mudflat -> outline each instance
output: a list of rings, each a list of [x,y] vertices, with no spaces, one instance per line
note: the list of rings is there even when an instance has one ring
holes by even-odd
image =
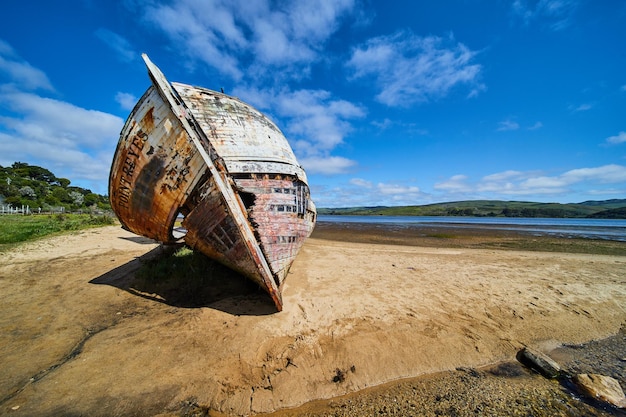
[[[364,231],[320,227],[302,248],[283,289],[284,311],[276,313],[268,296],[258,291],[237,291],[228,283],[214,283],[214,296],[193,307],[136,282],[134,275],[144,260],[160,255],[161,246],[113,226],[26,243],[2,254],[0,265],[0,415],[176,415],[195,412],[247,415],[288,409],[319,399],[328,399],[356,392],[364,398],[378,387],[391,383],[402,393],[390,394],[375,406],[378,412],[408,395],[427,416],[426,395],[420,395],[405,378],[429,375],[440,375],[426,380],[460,387],[465,380],[474,378],[497,364],[514,359],[517,351],[526,345],[544,351],[617,335],[626,321],[626,242],[612,242],[609,249],[578,249],[569,252],[546,241],[546,250],[532,250],[518,242],[531,237],[473,233],[463,236],[440,232],[396,238],[388,231],[364,235]],[[233,274],[232,280],[247,285],[245,279]]]

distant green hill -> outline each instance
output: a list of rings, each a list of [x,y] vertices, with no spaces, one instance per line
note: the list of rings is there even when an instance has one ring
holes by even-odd
[[[72,185],[69,179],[56,177],[52,172],[45,168],[17,161],[8,167],[0,167],[0,205],[14,207],[29,206],[32,212],[40,208],[45,211],[54,208],[62,207],[66,210],[85,210],[90,209],[111,210],[108,197],[94,193],[90,190]]]
[[[403,206],[389,207],[385,206],[338,208],[318,208],[318,214],[327,215],[364,215],[419,216],[461,216],[484,217],[528,217],[561,218],[626,218],[626,199],[613,199],[602,201],[587,201],[575,204],[545,203],[515,201],[483,200],[462,201],[413,206]]]
[[[611,200],[593,201],[587,201],[580,203],[580,205],[595,206],[599,206],[605,209],[614,209],[626,207],[626,199],[609,199]]]

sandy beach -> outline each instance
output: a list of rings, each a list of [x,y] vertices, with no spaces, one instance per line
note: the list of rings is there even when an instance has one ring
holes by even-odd
[[[228,283],[216,284],[216,293],[200,307],[191,307],[136,282],[134,274],[145,260],[160,255],[160,245],[113,226],[23,244],[3,254],[0,263],[0,415],[91,415],[247,415],[279,411],[279,415],[360,415],[349,407],[360,399],[379,398],[363,415],[393,414],[391,404],[400,402],[415,414],[399,411],[394,415],[433,415],[446,396],[433,394],[442,383],[465,405],[475,393],[462,396],[463,386],[478,387],[500,372],[518,377],[513,381],[498,380],[510,390],[488,385],[512,402],[531,377],[536,391],[559,391],[558,384],[538,379],[521,368],[499,366],[514,360],[517,351],[526,345],[548,353],[563,345],[575,345],[616,335],[626,323],[626,242],[607,243],[610,254],[598,254],[581,243],[573,253],[559,250],[558,242],[545,243],[552,251],[523,250],[520,241],[529,237],[471,234],[454,236],[428,232],[419,238],[374,231],[360,234],[323,226],[307,242],[293,265],[283,291],[284,311],[276,313],[268,296],[249,287],[246,281],[235,275],[232,279],[244,289]],[[294,409],[313,400],[335,398],[325,402]],[[476,407],[464,414],[459,407],[456,415],[476,415]],[[406,379],[421,376],[420,382]]]

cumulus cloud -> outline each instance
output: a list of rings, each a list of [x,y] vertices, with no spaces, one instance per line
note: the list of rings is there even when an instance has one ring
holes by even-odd
[[[481,65],[474,63],[477,52],[471,50],[461,43],[454,40],[452,36],[446,39],[434,36],[421,37],[409,31],[402,31],[389,36],[381,36],[372,39],[354,49],[346,67],[351,71],[353,79],[368,78],[373,79],[379,91],[376,97],[378,101],[390,106],[406,107],[412,104],[433,101],[448,95],[453,88],[463,86],[469,89],[468,96],[473,96],[486,88],[480,81]]]
[[[116,33],[104,28],[100,28],[95,31],[95,36],[103,42],[116,53],[119,59],[124,62],[132,62],[138,54],[134,50],[128,40]]]
[[[53,91],[54,89],[50,81],[44,72],[34,67],[30,64],[19,57],[10,45],[6,42],[0,39],[0,76],[4,75],[8,79],[8,83],[20,89],[33,90],[40,89]]]
[[[300,90],[281,94],[275,98],[278,113],[290,119],[285,129],[296,138],[301,138],[313,146],[316,152],[323,152],[330,151],[342,142],[344,137],[353,129],[347,120],[364,117],[365,112],[362,108],[344,100],[332,98],[329,92],[321,90]]]
[[[326,175],[341,174],[346,172],[356,165],[355,161],[339,156],[314,156],[312,157],[308,157],[300,158],[299,161],[307,173],[316,174],[324,174]]]
[[[574,169],[563,174],[559,177],[567,184],[573,184],[585,181],[591,181],[597,183],[622,183],[626,182],[626,166],[614,164],[610,164],[599,167]]]
[[[398,195],[405,196],[411,194],[418,194],[420,191],[419,187],[415,186],[408,186],[395,184],[377,183],[377,189],[381,194],[386,195]]]
[[[44,72],[21,59],[9,44],[0,40],[0,76],[5,76],[7,81],[0,79],[3,83],[0,87],[0,165],[7,166],[17,161],[40,165],[52,170],[56,175],[69,178],[100,193],[106,193],[106,189],[100,189],[107,180],[112,156],[123,121],[119,117],[96,110],[82,108],[67,102],[43,96],[34,91],[39,90],[50,92],[54,91],[52,84]]]
[[[529,174],[523,172],[514,170],[508,170],[503,172],[492,174],[483,177],[483,181],[488,182],[497,182],[508,181],[522,178]]]
[[[236,79],[240,78],[242,73],[238,66],[236,55],[237,48],[244,51],[248,48],[246,39],[241,31],[235,24],[233,12],[225,5],[187,1],[181,1],[172,6],[148,3],[144,9],[144,19],[153,24],[168,36],[171,42],[180,46],[179,50],[189,59],[197,59]],[[210,7],[214,8],[211,10],[204,10]]]
[[[386,130],[392,127],[395,123],[391,120],[388,118],[386,118],[381,121],[377,121],[377,120],[371,122],[371,124],[377,128],[382,131]]]
[[[471,191],[471,187],[467,183],[468,178],[466,175],[458,174],[453,176],[449,179],[445,181],[441,182],[435,184],[433,188],[436,190],[442,190],[447,192],[456,193],[467,192]]]
[[[333,97],[330,92],[323,90],[297,90],[293,91],[285,89],[278,91],[240,88],[236,90],[235,94],[252,104],[269,112],[283,121],[281,128],[291,143],[300,161],[307,171],[326,174],[344,173],[355,166],[355,162],[343,157],[331,156],[330,153],[338,146],[343,143],[344,138],[353,131],[351,120],[365,117],[365,110],[359,106],[344,100]]]
[[[353,178],[348,182],[352,185],[369,190],[373,190],[376,194],[388,196],[391,195],[400,195],[405,196],[413,194],[419,194],[421,189],[417,186],[400,184],[394,183],[384,183],[380,182],[375,185],[370,181],[359,178]]]
[[[495,173],[476,179],[464,174],[458,174],[434,184],[431,191],[423,192],[424,187],[409,183],[399,182],[381,182],[375,184],[368,180],[356,177],[344,185],[329,189],[318,190],[315,197],[321,207],[337,207],[385,205],[405,205],[422,204],[426,202],[483,199],[526,199],[540,201],[546,198],[561,198],[573,195],[582,195],[591,198],[610,198],[615,195],[623,195],[626,191],[626,165],[609,164],[596,167],[576,168],[552,175],[539,171],[527,171],[509,170]]]
[[[0,165],[9,165],[16,161],[23,161],[44,166],[52,170],[58,175],[71,178],[75,181],[93,181],[101,184],[106,183],[112,154],[123,123],[121,118],[100,111],[81,108],[66,102],[39,96],[31,93],[12,91],[0,93],[0,105],[9,109],[17,116],[0,118]],[[107,190],[97,190],[104,194]]]
[[[623,187],[626,183],[626,166],[614,164],[610,164],[597,167],[572,169],[557,175],[548,175],[535,171],[522,171],[510,170],[485,176],[478,181],[471,181],[467,175],[456,175],[445,181],[435,185],[434,189],[452,194],[486,195],[502,197],[513,196],[532,196],[547,195],[556,196],[574,192],[580,187],[599,190],[597,186],[609,191],[612,185],[617,185]]]
[[[293,89],[283,87],[285,80],[301,80],[309,74],[313,64],[326,60],[324,49],[329,39],[356,10],[355,0],[315,0],[303,2],[285,2],[278,7],[273,1],[217,0],[208,2],[185,0],[167,4],[141,0],[141,11],[144,21],[166,35],[170,42],[176,45],[190,63],[205,63],[237,82],[239,86],[233,93],[277,119],[279,125],[290,141],[302,165],[311,173],[334,174],[347,172],[357,164],[351,159],[330,154],[353,131],[351,120],[365,116],[365,110],[358,105],[332,96],[327,90]],[[263,84],[262,91],[254,86]]]
[[[355,0],[317,0],[302,2],[289,2],[275,8],[269,0],[262,0],[251,2],[244,0],[219,0],[208,2],[181,0],[172,5],[166,5],[145,1],[141,8],[145,20],[167,35],[185,54],[189,60],[198,59],[236,80],[241,79],[244,68],[254,68],[258,75],[271,75],[267,72],[279,68],[294,75],[306,73],[311,62],[324,58],[321,52],[329,37],[338,29],[343,17],[354,13]]]
[[[138,101],[137,97],[136,97],[132,94],[121,92],[117,92],[115,98],[116,102],[119,104],[122,109],[127,110],[132,110],[137,102]]]
[[[409,205],[414,204],[425,197],[419,187],[411,184],[407,184],[403,182],[394,182],[386,183],[380,182],[375,184],[368,180],[361,178],[353,178],[344,186],[339,186],[332,189],[318,189],[314,188],[315,197],[320,207],[344,207],[369,205]]]
[[[625,143],[626,141],[626,132],[624,131],[620,131],[617,135],[609,137],[606,140],[607,143],[612,144],[618,144]]]
[[[424,136],[429,134],[428,129],[421,127],[416,123],[412,122],[407,122],[388,119],[390,118],[386,118],[382,120],[374,120],[370,122],[371,125],[381,132],[383,132],[392,129],[401,129],[406,135],[410,137],[419,136]]]
[[[118,117],[100,111],[84,109],[65,102],[39,96],[31,93],[14,92],[1,94],[0,97],[6,106],[21,117],[3,117],[2,124],[20,136],[39,142],[46,142],[56,144],[61,147],[71,147],[82,146],[90,148],[96,148],[110,138],[110,133],[122,127],[122,120]]]
[[[359,187],[368,188],[372,188],[372,183],[369,181],[359,178],[353,178],[348,182],[351,184]]]

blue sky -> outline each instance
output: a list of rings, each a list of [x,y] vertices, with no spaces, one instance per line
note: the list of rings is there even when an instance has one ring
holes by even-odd
[[[284,132],[307,173],[317,207],[424,204],[457,200],[490,199],[561,202],[626,198],[626,2],[615,0],[453,0],[432,1],[324,0],[290,1],[250,0],[139,0],[107,1],[90,0],[30,1],[4,1],[0,9],[0,166],[19,161],[43,166],[78,185],[106,195],[109,168],[120,130],[133,105],[151,83],[139,55],[145,51],[170,80],[198,85],[240,97],[270,116]]]

